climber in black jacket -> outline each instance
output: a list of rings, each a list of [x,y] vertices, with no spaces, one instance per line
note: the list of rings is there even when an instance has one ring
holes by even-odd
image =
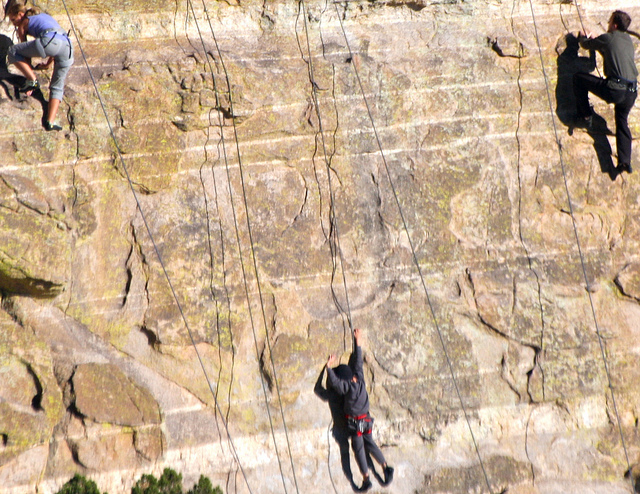
[[[347,425],[347,419],[343,412],[344,397],[340,395],[329,385],[323,386],[325,374],[325,366],[323,366],[314,388],[314,393],[322,400],[328,403],[330,410],[333,424],[332,429],[332,434],[339,447],[340,456],[343,473],[355,491],[359,490],[357,486],[354,482],[350,463],[349,442],[350,434]],[[349,379],[353,374],[347,364],[342,364],[332,370],[339,376],[344,376],[345,379]]]
[[[372,487],[366,457],[366,451],[384,468],[384,478],[383,485],[389,485],[393,478],[394,469],[388,465],[382,453],[372,438],[372,430],[373,420],[369,413],[369,399],[364,380],[362,350],[360,345],[361,329],[354,329],[354,350],[350,361],[353,367],[340,366],[342,375],[338,375],[332,367],[337,361],[336,355],[330,355],[326,365],[328,383],[338,394],[344,397],[343,410],[346,417],[351,439],[351,443],[356,461],[363,477],[363,482],[359,492],[365,492]]]

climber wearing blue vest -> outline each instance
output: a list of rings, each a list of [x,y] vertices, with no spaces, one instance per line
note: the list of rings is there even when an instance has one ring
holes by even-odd
[[[590,129],[593,111],[589,104],[588,93],[592,93],[609,103],[613,103],[615,109],[616,137],[618,160],[618,170],[632,173],[631,160],[632,137],[628,124],[628,116],[636,100],[638,71],[634,59],[634,45],[627,30],[631,22],[629,15],[617,9],[610,17],[607,32],[595,38],[580,32],[578,39],[582,48],[589,50],[596,50],[602,55],[604,62],[604,74],[606,78],[601,78],[587,73],[575,73],[573,81],[577,107],[577,125]]]
[[[365,492],[372,487],[366,457],[366,451],[383,467],[385,477],[382,485],[388,485],[392,481],[394,469],[388,465],[382,453],[372,438],[372,430],[373,420],[369,413],[369,400],[364,378],[362,350],[360,345],[361,329],[354,329],[354,351],[350,360],[354,367],[340,366],[342,372],[339,376],[332,367],[337,361],[336,355],[331,355],[328,360],[326,366],[328,383],[339,395],[344,397],[343,410],[346,417],[351,439],[352,448],[359,468],[363,477],[363,483],[358,492]]]
[[[47,62],[37,65],[35,69],[49,69],[53,64],[53,72],[49,88],[50,92],[47,116],[43,121],[44,129],[49,130],[61,130],[60,126],[54,123],[57,112],[64,93],[64,85],[67,74],[74,61],[72,44],[68,36],[51,16],[45,13],[40,13],[38,8],[28,8],[21,2],[13,2],[8,7],[6,12],[11,22],[16,28],[18,39],[22,42],[8,48],[8,61],[16,66],[27,79],[20,91],[29,95],[39,87],[37,79],[31,64],[31,57],[47,58]],[[27,35],[34,37],[33,41],[27,41]]]

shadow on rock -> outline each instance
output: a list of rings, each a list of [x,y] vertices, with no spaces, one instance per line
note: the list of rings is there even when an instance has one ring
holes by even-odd
[[[612,158],[612,150],[607,136],[614,134],[608,127],[605,119],[599,115],[594,113],[591,126],[587,129],[576,125],[576,102],[573,90],[573,76],[577,73],[589,73],[595,70],[596,64],[595,51],[591,51],[589,57],[579,56],[579,45],[578,40],[573,34],[569,33],[556,45],[557,59],[556,111],[559,120],[568,128],[569,136],[577,131],[586,132],[593,140],[593,147],[596,153],[602,173],[608,174],[613,181],[619,174],[614,165]]]
[[[634,493],[640,493],[640,468],[638,468],[638,465],[635,465],[625,472],[625,479],[629,480],[632,484]]]
[[[0,85],[3,89],[7,97],[11,100],[23,101],[27,98],[19,92],[19,88],[23,85],[26,80],[25,76],[13,74],[9,71],[6,61],[9,47],[13,45],[13,41],[8,36],[0,34]],[[45,118],[48,104],[39,88],[31,94],[40,104],[43,112],[43,119]]]
[[[4,90],[8,98],[13,99],[19,99],[20,95],[18,88],[27,80],[22,76],[14,75],[9,72],[6,62],[8,49],[13,43],[9,37],[5,35],[0,35],[0,84]],[[10,90],[12,86],[13,91]]]
[[[333,423],[332,434],[339,447],[342,469],[353,490],[357,490],[357,486],[354,481],[350,463],[350,451],[349,438],[350,434],[348,430],[346,418],[343,409],[343,397],[327,384],[327,387],[323,386],[323,382],[325,375],[324,366],[314,388],[314,393],[323,401],[327,402],[329,406]]]

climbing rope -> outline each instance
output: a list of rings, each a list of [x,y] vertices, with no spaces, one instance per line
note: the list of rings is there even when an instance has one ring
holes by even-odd
[[[593,300],[591,293],[591,288],[586,271],[586,267],[582,251],[576,222],[574,214],[562,152],[562,148],[555,119],[548,78],[544,64],[544,62],[532,0],[529,0],[532,16],[536,41],[540,57],[540,61],[546,88],[548,103],[556,142],[558,151],[560,164],[566,192],[568,205],[575,238],[588,297],[599,345],[614,410],[618,429],[628,469],[630,471],[631,467],[615,397],[614,389],[610,372],[604,344],[604,339],[600,330]],[[633,490],[633,481],[629,475],[631,481]]]
[[[339,10],[337,2],[334,4],[348,51],[352,66],[363,98],[386,173],[399,213],[408,241],[412,255],[413,261],[417,269],[430,311],[443,351],[457,396],[466,422],[477,457],[487,486],[491,494],[492,490],[486,470],[480,454],[479,449],[462,396],[455,374],[452,362],[448,352],[442,332],[437,319],[431,299],[408,227],[406,220],[385,156],[378,132],[377,131],[371,110],[353,55]]]
[[[222,282],[225,302],[221,301],[217,293],[214,282],[215,274],[214,248],[212,239],[213,235],[212,222],[209,211],[210,203],[215,203],[215,208],[219,215],[220,211],[218,188],[215,172],[215,158],[209,168],[213,185],[213,200],[209,198],[204,176],[205,166],[210,163],[209,154],[209,145],[211,138],[211,127],[207,127],[207,138],[202,147],[204,158],[199,169],[200,182],[202,186],[207,227],[207,239],[209,255],[209,290],[216,308],[215,322],[218,342],[218,360],[220,364],[217,379],[220,384],[225,369],[222,364],[224,343],[221,334],[222,319],[221,314],[223,305],[227,317],[225,326],[229,336],[229,346],[231,354],[231,362],[229,366],[229,377],[227,389],[227,405],[225,418],[228,420],[231,410],[232,395],[236,354],[231,317],[231,301],[229,289],[226,282],[226,251],[224,233],[220,217],[217,223],[219,227],[218,234],[220,245],[221,269],[223,278]],[[181,44],[177,32],[177,24],[179,5],[176,1],[173,17],[173,38],[177,46],[181,48],[186,56],[189,56]],[[191,44],[187,31],[189,17],[188,13],[184,17],[184,30],[187,40]],[[216,108],[211,108],[208,113],[208,119],[211,123],[213,113],[217,113]],[[216,390],[216,395],[220,394],[220,386]],[[218,148],[218,160],[220,157],[220,152]]]
[[[280,412],[291,465],[296,492],[299,492],[294,462],[281,397],[280,389],[270,341],[266,314],[256,258],[242,163],[236,124],[234,116],[233,98],[230,80],[207,8],[203,0],[203,10],[210,28],[211,34],[225,79],[229,101],[229,110],[231,118],[237,156],[243,203],[245,210],[246,222],[249,239],[251,256],[257,285],[267,347],[273,374],[273,378],[278,398]],[[260,356],[250,295],[249,286],[240,236],[236,211],[233,199],[230,170],[224,135],[222,115],[218,111],[221,140],[226,171],[236,238],[239,254],[245,292],[256,352],[256,359],[260,362]],[[219,93],[213,68],[203,38],[192,1],[188,1],[213,81],[217,107],[221,108]],[[271,413],[269,409],[267,393],[264,378],[261,373],[261,380],[271,431],[284,489],[287,493],[286,482],[275,435]]]
[[[330,226],[329,240],[333,259],[336,252],[340,261],[345,296],[346,310],[346,315],[351,335],[353,329],[351,313],[346,276],[344,259],[340,243],[339,229],[336,217],[335,208],[335,196],[332,184],[331,175],[333,170],[329,160],[325,141],[323,123],[318,100],[318,86],[315,80],[313,63],[313,59],[311,51],[306,8],[304,0],[299,0],[299,15],[301,11],[304,21],[304,26],[308,57],[307,61],[309,81],[312,89],[312,97],[315,111],[318,118],[318,126],[326,168],[330,198],[329,212]],[[334,301],[339,310],[345,312],[334,293]],[[346,346],[346,333],[343,338]],[[330,241],[334,238],[335,245]],[[351,338],[353,346],[353,339]]]
[[[165,266],[135,189],[122,154],[118,141],[115,134],[103,100],[90,67],[65,0],[61,0],[69,21],[72,31],[81,53],[96,95],[99,102],[107,124],[112,142],[114,143],[118,156],[137,206],[155,252],[157,258],[188,333],[191,342],[210,391],[214,399],[215,406],[219,413],[222,421],[231,447],[232,453],[237,464],[241,471],[248,489],[251,494],[252,492],[247,476],[241,463],[229,430],[228,424],[224,417],[215,393],[214,387],[209,377],[205,366],[195,341],[193,334],[175,290]]]
[[[523,188],[521,168],[522,152],[522,144],[520,136],[520,132],[523,108],[523,91],[522,82],[523,60],[525,56],[524,44],[519,40],[517,54],[518,72],[517,81],[519,104],[516,125],[515,136],[517,147],[517,156],[516,160],[517,166],[518,188],[518,235],[522,246],[526,254],[529,269],[535,277],[537,289],[537,297],[540,319],[540,331],[539,348],[534,347],[534,370],[536,366],[540,370],[542,395],[543,402],[546,394],[545,387],[546,378],[542,362],[545,350],[545,328],[544,306],[542,300],[542,293],[540,279],[539,275],[533,265],[533,260],[528,246],[523,233],[522,222],[522,194]],[[515,27],[515,13],[516,5],[515,1],[512,7],[510,27],[513,34],[517,39]]]
[[[330,480],[335,494],[339,494],[338,493],[333,477],[330,466],[331,462],[331,434],[333,423],[333,419],[329,424],[327,431],[327,443],[328,447],[327,464],[327,469],[329,473]]]
[[[574,4],[576,8],[576,9],[579,19],[582,28],[582,32],[586,35],[586,30],[581,13],[580,14],[580,9],[578,5],[577,0],[574,0]]]
[[[579,18],[580,24],[582,28],[582,33],[584,33],[586,37],[586,31],[586,30],[581,13],[580,14],[580,9],[578,5],[577,0],[574,0],[574,4]],[[599,67],[596,66],[596,70],[598,74],[599,77],[602,77]],[[560,9],[562,9],[562,4],[560,4]]]
[[[220,329],[223,323],[221,313],[224,309],[226,316],[226,322],[225,327],[229,335],[229,347],[231,351],[231,363],[229,367],[229,383],[227,389],[227,420],[231,411],[232,391],[233,385],[236,354],[236,347],[232,328],[231,313],[231,296],[226,281],[226,249],[222,221],[218,219],[218,236],[220,243],[221,270],[223,278],[222,283],[224,290],[224,301],[219,300],[214,279],[215,269],[212,222],[209,211],[210,202],[215,202],[216,211],[220,214],[221,209],[218,199],[218,187],[213,163],[209,169],[213,183],[214,197],[213,201],[209,197],[205,181],[204,173],[205,165],[210,162],[208,146],[211,138],[211,131],[207,128],[207,138],[203,146],[204,160],[200,167],[199,174],[204,196],[207,225],[207,235],[209,255],[209,290],[216,306],[216,316],[215,320],[218,344],[218,359],[221,364],[223,359],[222,350],[224,345]],[[218,382],[221,381],[224,368],[220,365],[218,373]],[[215,110],[211,109],[209,113],[209,119]],[[220,392],[219,386],[216,392]]]

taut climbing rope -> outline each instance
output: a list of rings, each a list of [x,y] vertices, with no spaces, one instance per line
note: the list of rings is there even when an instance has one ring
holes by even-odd
[[[582,272],[597,336],[609,389],[611,396],[613,409],[615,414],[618,430],[628,469],[630,471],[631,467],[625,441],[620,418],[616,402],[615,395],[604,344],[604,340],[600,330],[593,300],[591,293],[591,286],[586,271],[586,266],[581,246],[570,193],[568,183],[564,162],[562,155],[562,148],[555,119],[548,79],[545,68],[534,9],[532,0],[529,0],[534,28],[536,41],[539,53],[541,66],[545,83],[548,102],[559,158],[567,199],[568,206],[581,265]],[[629,476],[631,480],[633,492],[633,479]]]
[[[72,31],[77,43],[103,113],[109,130],[110,136],[113,142],[117,152],[119,160],[123,169],[140,214],[160,265],[182,319],[184,323],[209,389],[213,397],[216,409],[217,409],[224,426],[231,448],[233,456],[242,474],[250,493],[253,492],[249,484],[248,479],[238,455],[226,421],[223,414],[215,393],[214,387],[209,377],[186,317],[162,258],[134,187],[121,151],[118,141],[116,137],[103,100],[92,72],[66,3],[66,0],[62,0]]]
[[[355,63],[354,58],[336,1],[334,4],[349,54],[349,55],[367,111],[378,147],[390,185],[408,241],[412,255],[412,258],[418,272],[435,328],[439,338],[457,396],[465,419],[478,460],[487,486],[490,493],[492,492],[491,485],[479,451],[479,449],[456,377],[452,362],[448,352],[440,326],[438,322],[428,289],[417,256],[398,194],[391,175],[367,98]]]
[[[233,131],[238,163],[238,167],[241,183],[242,197],[245,213],[252,262],[257,285],[267,348],[272,369],[275,386],[292,470],[296,492],[299,492],[295,469],[281,397],[280,388],[270,341],[266,315],[255,251],[243,169],[236,123],[234,118],[233,97],[231,85],[228,73],[210,18],[206,5],[203,0],[203,7],[224,75],[227,89]],[[260,356],[250,296],[249,286],[242,248],[236,211],[234,203],[229,164],[226,150],[222,120],[219,112],[220,132],[233,217],[245,292],[256,352],[256,358],[260,362]],[[278,447],[267,397],[266,386],[262,373],[260,377],[273,440],[285,494],[287,490],[283,468],[278,451]],[[219,94],[215,76],[204,42],[192,1],[188,0],[212,78],[218,108],[221,108]]]

